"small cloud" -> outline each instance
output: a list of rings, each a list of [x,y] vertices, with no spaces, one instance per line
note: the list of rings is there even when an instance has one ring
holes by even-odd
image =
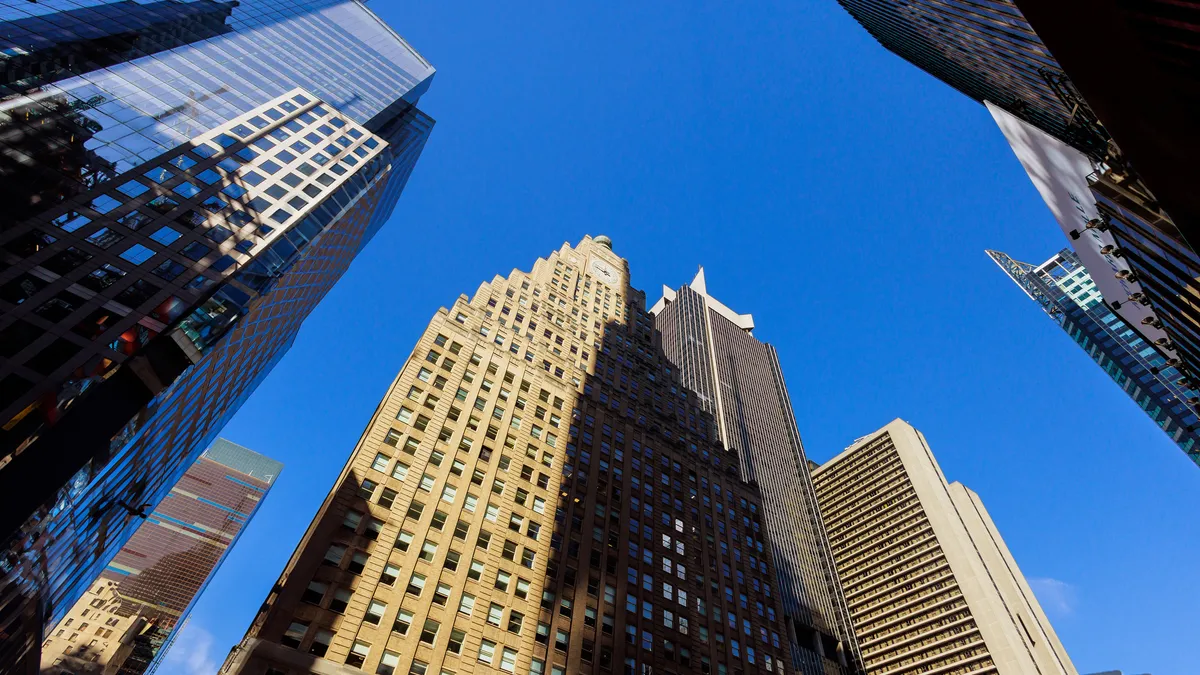
[[[215,675],[220,665],[212,654],[214,639],[212,634],[197,624],[191,623],[182,629],[167,653],[162,663],[161,672],[176,673],[183,675]]]
[[[1044,611],[1049,615],[1063,617],[1073,615],[1076,603],[1076,591],[1075,587],[1066,582],[1051,578],[1028,578],[1028,583],[1034,592]]]

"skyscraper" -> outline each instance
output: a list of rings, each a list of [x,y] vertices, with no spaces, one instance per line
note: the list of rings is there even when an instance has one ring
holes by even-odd
[[[1200,155],[1200,135],[1194,122],[1200,103],[1200,5],[1169,0],[1141,0],[1134,2],[1115,0],[1013,0],[1115,141],[1154,191],[1155,201],[1161,203],[1194,247],[1200,232],[1200,197],[1193,188],[1199,178],[1195,158]],[[1105,58],[1096,58],[1097,45],[1101,43]]]
[[[115,675],[140,675],[153,671],[196,600],[257,511],[284,465],[223,439],[218,439],[183,475],[94,582],[89,593],[80,598],[43,642],[40,673],[47,675],[109,672]]]
[[[772,547],[796,668],[803,673],[837,672],[844,667],[851,672],[859,668],[856,644],[819,513],[806,459],[776,350],[752,336],[753,317],[734,312],[707,292],[703,268],[691,283],[677,291],[664,286],[662,299],[650,310],[661,333],[664,353],[676,366],[681,382],[696,394],[700,408],[717,420],[719,438],[727,450],[738,453],[743,479],[759,484],[763,493],[765,522]]]
[[[1200,402],[1200,392],[1141,333],[1141,326],[1131,326],[1106,304],[1088,271],[1080,262],[1079,256],[1069,249],[1064,249],[1040,265],[1035,266],[1015,260],[1002,252],[988,251],[988,256],[1080,346],[1195,463],[1200,464],[1200,423],[1194,406]]]
[[[995,675],[1076,675],[1076,670],[977,495],[958,482],[948,484],[922,435],[904,421],[898,420],[862,438],[813,472],[813,478],[868,673],[991,673]]]
[[[1011,0],[973,4],[968,12],[952,4],[930,0],[838,0],[842,6],[887,49],[980,103],[990,102],[1054,136],[1090,154],[1099,156],[1105,153],[1108,138],[1044,44]]]
[[[35,627],[55,624],[130,535],[144,504],[152,509],[289,347],[301,323],[392,212],[433,123],[414,106],[433,76],[433,68],[358,0],[130,3],[45,1],[0,6],[6,79],[0,112],[0,183],[19,186],[0,217],[0,413],[0,489],[6,496],[0,626],[10,637],[0,648],[0,664],[27,658],[40,640]]]
[[[1185,84],[1149,95],[1139,87],[1135,94],[1101,74],[1107,70],[1122,74],[1126,85],[1145,76],[1147,82],[1157,82],[1163,69],[1174,69],[1175,82],[1191,83],[1196,76],[1184,66],[1196,58],[1187,49],[1198,33],[1183,17],[1190,12],[1171,3],[1150,2],[1116,6],[1108,2],[1071,12],[1053,3],[1006,0],[971,5],[968,11],[955,4],[930,0],[838,0],[885,47],[989,108],[1028,171],[1035,156],[1019,140],[1033,139],[1037,153],[1050,148],[1054,157],[1065,156],[1011,122],[1027,123],[1083,154],[1093,167],[1080,176],[1075,160],[1062,165],[1047,161],[1029,173],[1050,203],[1041,183],[1080,183],[1081,190],[1071,196],[1088,216],[1080,223],[1058,218],[1095,280],[1107,275],[1139,289],[1121,297],[1109,295],[1106,283],[1100,286],[1111,306],[1124,316],[1123,303],[1140,304],[1153,314],[1153,344],[1167,360],[1177,359],[1189,381],[1200,381],[1200,310],[1191,299],[1200,295],[1200,257],[1195,250],[1197,203],[1190,187],[1195,161],[1172,145],[1172,133],[1195,142],[1186,102],[1195,96]],[[1115,139],[1019,9],[1018,4],[1037,11],[1044,25],[1053,26],[1059,44],[1069,45],[1076,72],[1087,75],[1089,96],[1101,101],[1106,118],[1117,122],[1123,135]],[[1140,44],[1131,58],[1145,64],[1143,48],[1154,55],[1157,66],[1133,69],[1121,56],[1094,59],[1094,35],[1113,37],[1125,52],[1134,41]],[[1100,232],[1113,241],[1102,256],[1089,255],[1090,231]],[[1165,189],[1169,200],[1160,200],[1133,165],[1151,168],[1150,178]],[[1139,106],[1164,126],[1155,129],[1129,110]],[[1118,144],[1129,140],[1137,149],[1130,160]],[[1178,222],[1163,206],[1179,206]],[[1129,103],[1157,97],[1165,98],[1161,103]],[[1100,19],[1124,14],[1125,22]],[[1057,217],[1063,212],[1051,203]]]
[[[662,354],[641,292],[629,287],[629,269],[606,237],[586,238],[574,247],[565,244],[527,271],[496,277],[437,313],[381,402],[338,479],[242,642],[231,654],[223,672],[265,675],[335,672],[343,663],[370,673],[430,675],[498,671],[524,674],[693,672],[721,675],[791,671],[777,581],[757,488],[740,477],[737,454],[723,451],[718,427]]]

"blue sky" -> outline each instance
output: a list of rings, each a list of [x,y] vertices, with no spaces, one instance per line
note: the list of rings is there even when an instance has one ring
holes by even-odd
[[[421,106],[439,122],[395,215],[308,321],[294,348],[225,430],[225,437],[285,462],[286,468],[262,509],[198,605],[172,656],[175,673],[211,673],[240,638],[432,313],[496,273],[504,274],[588,233],[610,235],[652,303],[662,284],[685,284],[703,263],[711,292],[737,311],[755,314],[757,336],[778,346],[808,454],[819,462],[898,416],[924,431],[946,475],[978,491],[1081,673],[1112,669],[1159,675],[1194,672],[1192,621],[1200,596],[1190,563],[1200,556],[1200,529],[1193,511],[1200,472],[983,253],[989,247],[1038,263],[1067,243],[984,108],[879,47],[833,0],[741,3],[401,3],[374,0],[371,6],[440,69]]]

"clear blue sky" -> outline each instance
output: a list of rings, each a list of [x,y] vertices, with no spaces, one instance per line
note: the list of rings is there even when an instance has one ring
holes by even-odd
[[[979,492],[1081,673],[1112,669],[1157,675],[1195,673],[1194,621],[1200,598],[1193,565],[1200,556],[1200,527],[1194,514],[1200,473],[1106,376],[988,260],[985,247],[1038,263],[1067,243],[984,108],[881,48],[831,0],[673,3],[613,2],[400,3],[377,0],[370,4],[440,70],[421,106],[439,122],[394,216],[306,324],[295,346],[223,434],[287,464],[280,481],[198,606],[178,645],[173,672],[211,673],[244,631],[335,478],[376,405],[434,311],[498,272],[502,275],[586,234],[609,234],[652,303],[661,284],[682,285],[704,264],[710,291],[735,310],[756,315],[757,336],[778,346],[808,455],[819,462],[898,416],[924,431],[947,477]]]

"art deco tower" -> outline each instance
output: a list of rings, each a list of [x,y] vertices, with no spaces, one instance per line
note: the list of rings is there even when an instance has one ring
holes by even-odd
[[[941,673],[993,675],[1076,675],[1076,670],[977,494],[957,482],[948,484],[923,436],[907,423],[897,420],[862,438],[812,473],[867,672],[874,674]]]
[[[493,672],[547,674],[692,672],[721,675],[791,671],[773,554],[765,538],[759,490],[741,479],[737,454],[723,451],[718,427],[663,355],[641,292],[630,287],[628,267],[603,236],[559,249],[531,269],[496,277],[437,313],[379,406],[347,464],[249,631],[221,672],[256,674],[340,673],[344,663],[369,673],[429,675]]]
[[[696,394],[698,406],[717,421],[719,438],[727,450],[738,455],[743,478],[761,485],[765,523],[774,554],[788,632],[797,669],[803,673],[854,672],[860,668],[854,637],[819,513],[806,459],[776,350],[753,336],[754,321],[750,315],[736,313],[708,293],[702,268],[691,283],[676,291],[664,286],[663,297],[652,309],[666,356],[675,364],[681,381]]]
[[[156,2],[0,2],[0,304],[0,491],[6,498],[0,513],[0,674],[17,662],[35,661],[41,631],[61,618],[293,343],[302,322],[392,213],[433,125],[415,106],[434,75],[432,66],[358,0]]]

